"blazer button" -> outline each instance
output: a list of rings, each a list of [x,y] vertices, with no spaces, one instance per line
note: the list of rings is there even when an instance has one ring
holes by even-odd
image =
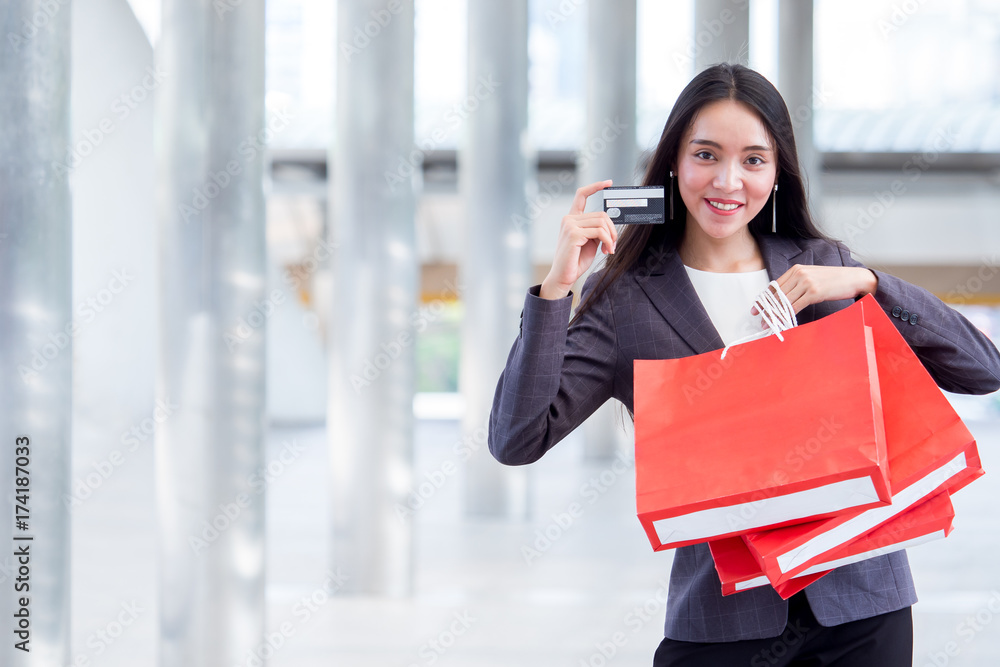
[[[891,313],[893,317],[899,317],[903,309],[899,306],[895,306],[891,312]]]
[[[918,321],[918,315],[914,313],[910,315],[909,320],[909,324],[912,325],[916,325]]]
[[[909,320],[910,314],[908,310],[903,310],[899,316],[900,319],[905,322]]]

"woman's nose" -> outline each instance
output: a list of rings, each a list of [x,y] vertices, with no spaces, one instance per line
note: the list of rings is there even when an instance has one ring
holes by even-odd
[[[732,165],[720,164],[713,183],[714,187],[722,191],[731,192],[739,190],[742,186],[738,167]]]

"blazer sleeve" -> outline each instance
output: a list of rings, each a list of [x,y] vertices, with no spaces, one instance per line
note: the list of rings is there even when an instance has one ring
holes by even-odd
[[[986,394],[1000,389],[1000,353],[992,341],[963,316],[926,290],[882,271],[870,269],[877,276],[878,284],[874,297],[939,386],[946,391],[964,394]],[[869,268],[854,259],[843,244],[837,243],[844,266]],[[907,322],[900,316],[908,310]]]
[[[522,315],[521,330],[512,347],[497,385],[490,415],[488,441],[489,450],[497,460],[508,465],[521,465],[534,462],[581,423],[612,396],[617,348],[613,316],[607,292],[571,327],[567,327],[573,293],[562,299],[548,300],[538,297],[540,285],[528,289]],[[596,271],[585,282],[581,297],[586,300],[599,277]]]

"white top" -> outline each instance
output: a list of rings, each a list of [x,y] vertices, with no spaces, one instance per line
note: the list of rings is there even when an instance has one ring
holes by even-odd
[[[743,337],[762,331],[762,321],[760,315],[752,316],[750,312],[754,299],[769,285],[769,277],[766,269],[739,273],[721,273],[701,271],[685,266],[688,275],[713,324],[726,346]]]

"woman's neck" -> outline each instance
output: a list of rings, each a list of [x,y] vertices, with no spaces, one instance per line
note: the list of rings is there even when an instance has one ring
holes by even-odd
[[[744,228],[737,233],[725,238],[717,238],[709,236],[702,231],[695,221],[691,220],[687,224],[684,237],[678,251],[683,263],[693,269],[711,272],[730,273],[748,272],[766,268],[759,248],[748,228]]]

